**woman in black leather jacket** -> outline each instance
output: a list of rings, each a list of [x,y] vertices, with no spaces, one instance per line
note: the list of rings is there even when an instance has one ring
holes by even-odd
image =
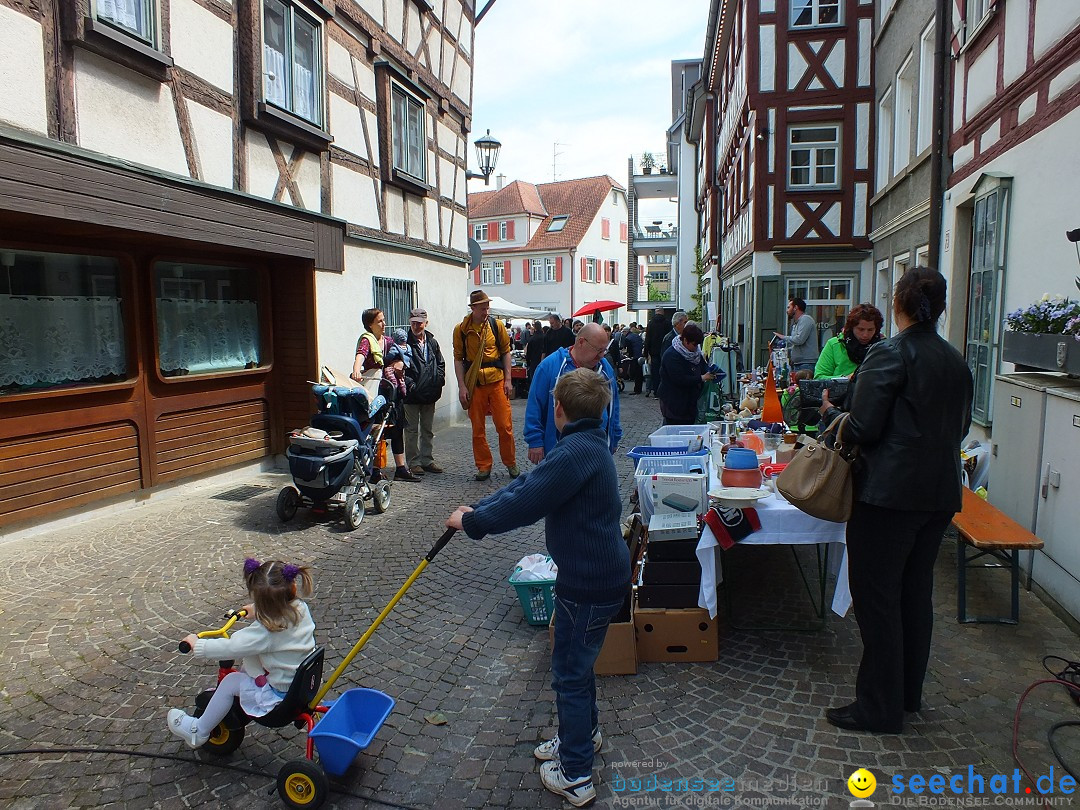
[[[973,380],[963,356],[936,333],[936,323],[946,307],[946,281],[938,271],[918,267],[908,270],[895,287],[893,305],[898,334],[872,347],[856,373],[843,440],[860,448],[853,471],[854,503],[846,534],[851,593],[864,648],[857,679],[854,704],[826,710],[826,718],[833,726],[856,731],[900,733],[905,712],[919,712],[931,641],[933,568],[944,532],[961,506],[960,446],[970,426]],[[828,425],[839,413],[825,395],[821,422]]]

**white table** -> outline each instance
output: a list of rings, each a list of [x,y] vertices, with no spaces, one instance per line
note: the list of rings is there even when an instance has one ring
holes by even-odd
[[[851,596],[849,588],[845,539],[846,524],[820,520],[804,513],[774,492],[773,496],[757,501],[756,508],[762,528],[739,541],[738,545],[817,545],[826,549],[825,560],[832,559],[831,571],[836,577],[836,585],[831,605],[832,612],[840,616],[845,616],[851,605]],[[717,613],[717,585],[722,581],[721,568],[718,558],[720,550],[713,532],[705,525],[696,550],[702,573],[698,604],[709,612],[714,619]],[[714,468],[710,464],[710,491],[720,485]]]

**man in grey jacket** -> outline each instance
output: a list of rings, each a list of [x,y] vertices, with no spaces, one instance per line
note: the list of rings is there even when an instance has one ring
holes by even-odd
[[[790,334],[775,332],[775,336],[784,340],[789,350],[789,360],[793,372],[805,369],[813,371],[819,354],[818,337],[816,323],[806,312],[806,303],[804,299],[792,296],[785,312],[791,321]]]

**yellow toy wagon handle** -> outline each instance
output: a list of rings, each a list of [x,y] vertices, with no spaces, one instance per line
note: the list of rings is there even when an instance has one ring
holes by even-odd
[[[239,618],[247,617],[247,612],[244,608],[239,610],[231,611],[225,615],[226,623],[218,629],[199,632],[197,638],[228,638],[228,632]],[[179,652],[186,654],[191,652],[191,646],[185,641],[181,641],[178,646]]]
[[[443,534],[374,621],[370,628],[364,633],[349,653],[326,681],[318,693],[309,703],[309,708],[315,709],[337,679],[366,644],[383,620],[387,616],[409,588],[427,566],[448,543],[457,530],[452,528],[448,528]]]

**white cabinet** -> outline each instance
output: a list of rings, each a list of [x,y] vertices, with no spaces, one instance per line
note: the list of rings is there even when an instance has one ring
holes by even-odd
[[[1035,552],[1031,578],[1074,617],[1080,618],[1080,388],[1050,389],[1046,392],[1045,429],[1042,447],[1042,468],[1039,482],[1036,533],[1044,542],[1044,549]]]

